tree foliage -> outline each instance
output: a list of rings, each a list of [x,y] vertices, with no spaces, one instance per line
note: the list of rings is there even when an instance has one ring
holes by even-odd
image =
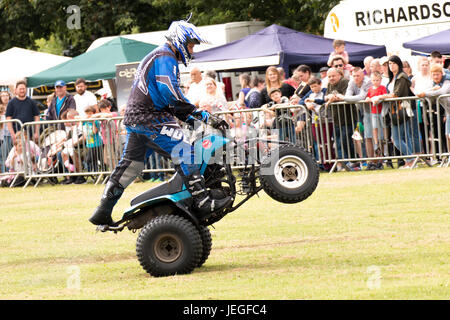
[[[0,52],[14,46],[23,47],[33,49],[50,47],[45,41],[56,42],[66,49],[66,53],[72,56],[77,55],[85,51],[94,40],[100,37],[137,32],[147,32],[167,29],[171,21],[185,18],[191,11],[193,15],[191,21],[198,26],[225,23],[229,22],[254,20],[265,21],[267,25],[274,23],[300,31],[322,35],[325,18],[332,7],[337,4],[340,0],[261,0],[257,1],[247,0],[236,0],[232,1],[214,0],[102,0],[95,1],[87,0],[69,1],[65,0],[0,0]],[[74,4],[80,8],[80,28],[68,28],[67,22],[71,15],[67,8]]]

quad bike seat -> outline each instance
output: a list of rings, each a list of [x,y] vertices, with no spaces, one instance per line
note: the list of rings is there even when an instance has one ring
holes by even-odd
[[[182,191],[183,181],[181,175],[175,172],[171,179],[156,186],[142,193],[136,197],[131,200],[131,206],[132,206],[150,199],[170,194],[178,193],[178,192]]]

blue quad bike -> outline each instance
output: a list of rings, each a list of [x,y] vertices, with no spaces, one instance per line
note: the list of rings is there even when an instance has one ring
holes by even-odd
[[[230,196],[234,200],[228,207],[218,212],[214,212],[209,218],[200,221],[191,207],[193,201],[179,174],[174,174],[169,181],[160,184],[142,193],[131,200],[131,207],[124,212],[123,217],[112,226],[98,226],[98,230],[104,232],[109,231],[116,232],[121,231],[126,227],[133,232],[140,230],[137,238],[136,249],[137,257],[144,270],[154,277],[158,277],[191,273],[194,269],[203,265],[210,255],[212,244],[212,238],[208,227],[239,208],[243,204],[263,189],[274,200],[284,203],[298,203],[309,197],[317,187],[319,179],[319,170],[316,162],[306,150],[291,143],[257,138],[248,138],[242,141],[226,137],[227,124],[223,121],[212,133],[199,132],[194,136],[193,143],[196,156],[201,154],[200,172],[204,176],[207,188],[214,198]],[[233,170],[227,157],[232,151],[243,154],[244,164]],[[252,157],[251,153],[258,155],[262,145],[271,145],[270,150],[261,156]],[[239,194],[241,201],[235,200]]]

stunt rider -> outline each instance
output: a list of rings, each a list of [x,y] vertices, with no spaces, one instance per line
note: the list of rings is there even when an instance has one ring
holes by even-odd
[[[100,203],[89,220],[93,225],[114,225],[111,217],[113,208],[123,193],[125,188],[144,170],[144,161],[155,151],[164,157],[171,158],[175,165],[176,172],[181,175],[185,184],[193,199],[193,210],[200,220],[208,218],[213,212],[224,208],[232,202],[231,197],[216,199],[212,197],[206,189],[204,177],[199,173],[199,165],[194,163],[194,153],[192,145],[184,140],[184,136],[180,126],[176,123],[175,117],[185,122],[193,121],[194,117],[207,123],[211,116],[208,112],[199,110],[184,97],[179,86],[179,73],[178,60],[187,66],[192,57],[194,45],[207,42],[200,34],[195,26],[186,20],[173,21],[166,35],[167,42],[152,51],[140,62],[126,107],[124,122],[127,132],[126,143],[122,157],[106,185]]]

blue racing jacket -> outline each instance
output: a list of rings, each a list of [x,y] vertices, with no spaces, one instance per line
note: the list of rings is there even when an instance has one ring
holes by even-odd
[[[124,117],[124,124],[128,126],[137,125],[145,125],[151,127],[157,126],[165,122],[174,120],[174,116],[183,121],[196,109],[182,93],[179,84],[180,80],[178,62],[176,56],[167,44],[158,47],[148,54],[140,63],[138,67],[128,100]]]

